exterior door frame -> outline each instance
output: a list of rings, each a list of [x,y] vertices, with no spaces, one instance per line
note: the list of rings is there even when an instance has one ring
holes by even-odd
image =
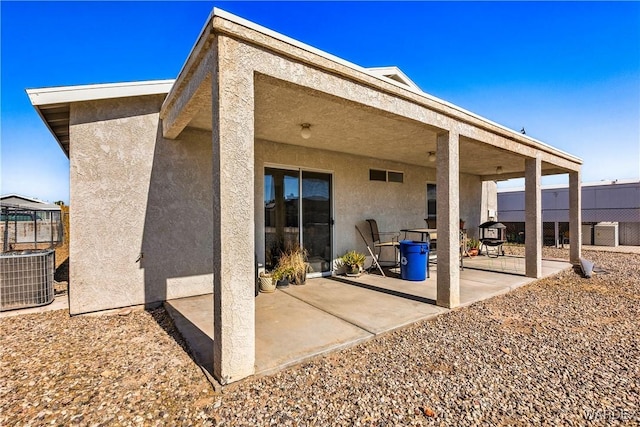
[[[324,277],[331,276],[334,270],[335,250],[335,185],[335,174],[333,170],[303,167],[276,163],[264,162],[262,169],[263,180],[262,197],[262,209],[264,209],[264,181],[265,169],[269,168],[274,169],[278,169],[297,172],[299,177],[298,184],[298,195],[299,199],[298,214],[298,219],[299,235],[298,242],[302,247],[303,243],[302,210],[302,172],[314,172],[327,174],[331,176],[330,198],[331,220],[332,221],[330,230],[331,246],[330,262],[331,264],[329,271],[323,272],[311,272],[306,276],[310,278]],[[263,237],[265,232],[264,217],[261,226]]]

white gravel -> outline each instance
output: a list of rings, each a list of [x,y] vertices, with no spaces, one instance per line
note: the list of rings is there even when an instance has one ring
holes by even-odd
[[[270,376],[252,378],[227,387],[220,395],[213,392],[197,367],[181,347],[180,339],[163,310],[133,313],[127,316],[70,317],[63,311],[6,318],[0,324],[2,343],[0,373],[0,425],[315,425],[443,425],[460,426],[497,425],[640,425],[640,337],[637,320],[640,310],[640,255],[587,252],[583,254],[608,272],[585,280],[572,270],[531,284],[515,291],[385,335],[352,348],[321,357]],[[544,250],[546,256],[567,259],[567,250]],[[507,248],[514,253],[522,248]]]

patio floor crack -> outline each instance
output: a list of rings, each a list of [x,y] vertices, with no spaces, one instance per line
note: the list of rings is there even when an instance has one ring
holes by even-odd
[[[329,311],[317,305],[303,299],[287,291],[287,289],[280,290],[289,296],[294,298],[321,311],[339,319],[368,333],[375,336],[379,334],[375,332],[365,328],[361,325],[344,318],[340,315],[334,312]]]

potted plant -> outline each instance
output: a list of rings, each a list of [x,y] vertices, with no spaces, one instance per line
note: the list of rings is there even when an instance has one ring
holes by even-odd
[[[477,256],[479,251],[480,242],[476,239],[469,239],[468,243],[467,244],[467,252],[470,257]]]
[[[281,270],[287,272],[289,275],[291,283],[298,285],[305,285],[307,273],[312,271],[307,259],[307,251],[296,245],[296,246],[285,250],[281,255],[278,262],[277,270]]]
[[[346,272],[347,276],[358,276],[364,264],[365,260],[365,255],[354,250],[352,250],[344,254],[340,259],[341,263],[346,267]]]
[[[260,291],[264,293],[273,293],[276,289],[276,281],[275,281],[272,273],[266,272],[261,272],[259,276],[260,282]]]
[[[292,275],[293,277],[293,272],[292,268],[288,267],[281,266],[276,269],[273,273],[273,278],[276,283],[276,288],[284,288],[288,287],[291,281]]]

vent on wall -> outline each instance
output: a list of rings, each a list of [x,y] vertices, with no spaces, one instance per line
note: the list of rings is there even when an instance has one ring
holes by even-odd
[[[386,170],[370,169],[370,180],[373,181],[394,182],[399,183],[403,183],[403,179],[404,177],[403,172]]]

